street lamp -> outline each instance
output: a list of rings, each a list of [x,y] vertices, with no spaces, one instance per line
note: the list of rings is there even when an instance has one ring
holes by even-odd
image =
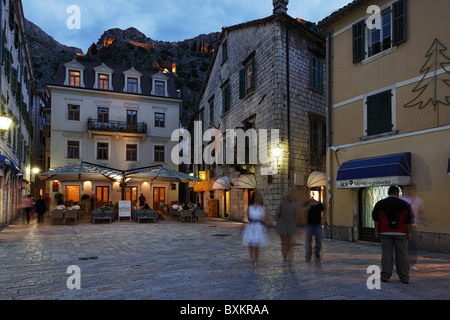
[[[279,158],[280,158],[282,154],[282,150],[279,146],[278,144],[273,150],[273,154],[276,159],[277,167],[277,171],[279,167]]]
[[[12,119],[7,116],[5,112],[2,112],[0,115],[0,131],[3,132],[8,130],[12,122]]]

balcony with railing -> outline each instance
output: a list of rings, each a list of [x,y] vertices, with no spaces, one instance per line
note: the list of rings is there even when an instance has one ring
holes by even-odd
[[[115,134],[133,134],[147,136],[147,123],[142,122],[140,123],[131,124],[124,121],[99,121],[96,119],[88,119],[88,132],[92,133]]]

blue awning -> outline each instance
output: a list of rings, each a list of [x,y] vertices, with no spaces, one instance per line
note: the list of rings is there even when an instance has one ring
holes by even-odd
[[[337,178],[337,188],[358,188],[378,186],[403,185],[411,185],[411,152],[403,153],[353,160],[349,161],[342,164],[338,171]]]
[[[0,155],[0,164],[4,169],[6,165],[7,166],[14,170],[18,170],[17,169],[13,161],[12,161],[6,157],[2,155]]]

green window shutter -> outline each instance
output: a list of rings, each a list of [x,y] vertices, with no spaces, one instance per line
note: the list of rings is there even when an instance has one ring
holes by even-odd
[[[210,119],[210,123],[214,123],[214,102],[211,101],[209,107]]]
[[[391,90],[390,90],[374,95],[367,97],[367,135],[369,136],[391,131],[392,129],[392,116],[391,111],[392,107],[391,96]]]
[[[254,89],[256,86],[256,60],[254,56],[252,59],[252,82],[251,89]]]
[[[323,80],[323,76],[322,72],[323,68],[323,64],[321,59],[313,55],[311,57],[311,70],[310,83],[311,87],[317,90],[321,91],[323,90],[323,86],[322,84]]]
[[[230,84],[229,82],[226,87],[226,111],[230,110],[231,93]]]
[[[226,95],[225,88],[226,87],[222,88],[222,113],[225,113],[226,111]]]
[[[361,20],[353,25],[352,27],[353,47],[353,63],[355,63],[363,60],[365,56],[365,47],[364,49],[365,41],[364,33],[365,25],[364,20]]]
[[[245,68],[244,68],[239,71],[239,98],[242,99],[245,97],[245,72],[246,72]]]
[[[406,0],[398,0],[393,5],[393,45],[397,45],[406,41],[407,34],[406,31]]]
[[[13,95],[16,95],[18,90],[18,74],[17,69],[13,68],[11,70],[11,89],[13,93]]]

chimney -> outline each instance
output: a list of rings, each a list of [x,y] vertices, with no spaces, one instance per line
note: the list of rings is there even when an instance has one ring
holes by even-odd
[[[273,4],[274,8],[273,10],[273,14],[278,14],[282,13],[287,14],[287,6],[289,1],[287,0],[273,0]]]

